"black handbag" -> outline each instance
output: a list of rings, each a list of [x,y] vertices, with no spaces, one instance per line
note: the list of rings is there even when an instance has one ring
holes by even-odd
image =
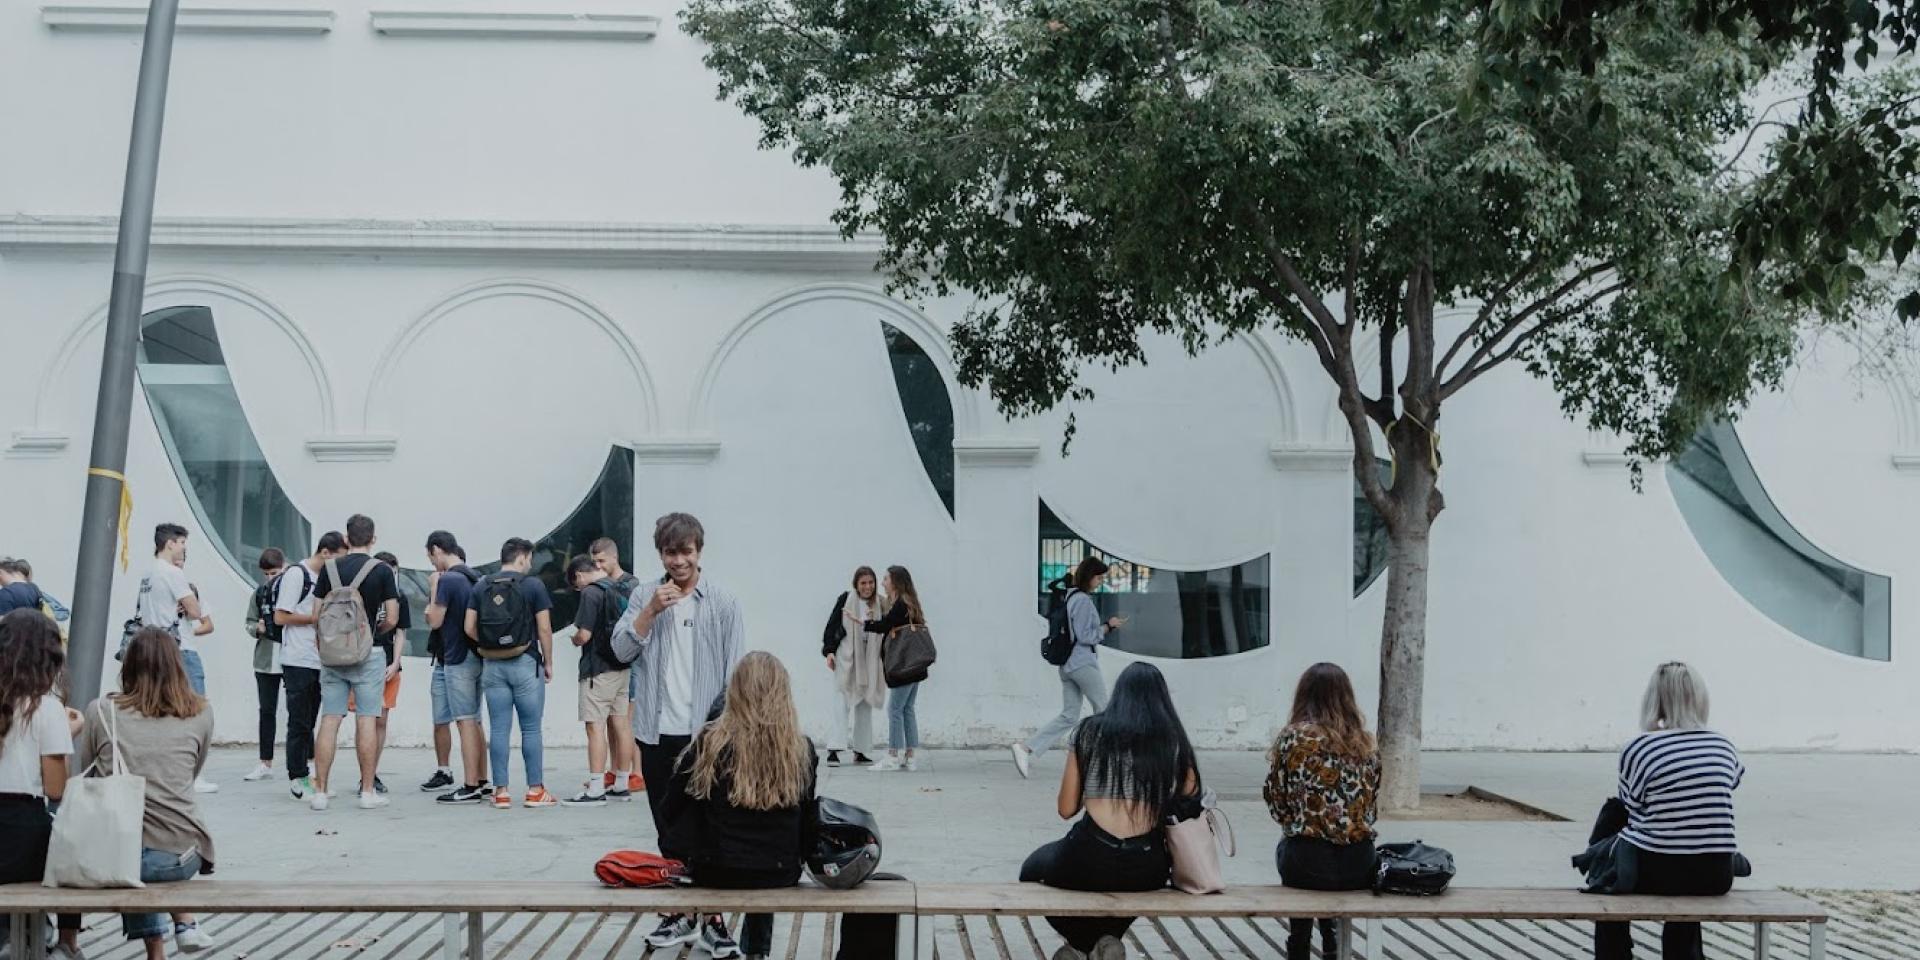
[[[1410,843],[1391,843],[1378,845],[1373,891],[1376,895],[1387,894],[1430,896],[1442,893],[1457,873],[1453,855],[1445,849],[1428,845],[1418,840]]]
[[[889,633],[882,645],[882,664],[885,683],[888,688],[896,688],[923,681],[927,678],[930,668],[936,661],[937,655],[932,635],[925,624],[907,624]]]

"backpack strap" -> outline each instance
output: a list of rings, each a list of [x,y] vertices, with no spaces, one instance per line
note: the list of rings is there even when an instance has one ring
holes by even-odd
[[[335,559],[329,558],[325,563],[325,572],[328,576],[331,582],[336,588],[342,584]]]
[[[383,563],[369,555],[367,559],[348,586],[353,589],[358,590],[370,573],[374,566]],[[334,581],[338,585],[337,573]],[[330,567],[333,561],[329,561]]]

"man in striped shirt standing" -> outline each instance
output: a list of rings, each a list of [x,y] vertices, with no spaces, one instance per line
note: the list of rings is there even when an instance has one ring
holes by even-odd
[[[1606,806],[1595,838],[1617,831],[1615,858],[1622,866],[1621,875],[1634,877],[1632,888],[1617,893],[1717,896],[1730,891],[1736,872],[1737,850],[1732,797],[1746,772],[1735,747],[1726,737],[1707,728],[1708,700],[1706,685],[1685,663],[1669,662],[1658,667],[1643,698],[1642,732],[1620,754],[1618,796]],[[1704,957],[1700,924],[1675,922],[1662,926],[1663,960],[1700,960]],[[1633,953],[1629,923],[1596,923],[1595,950],[1597,960],[1629,960]]]
[[[633,726],[643,781],[655,786],[646,792],[662,854],[678,856],[660,813],[674,765],[725,689],[732,670],[745,653],[744,623],[737,598],[705,577],[700,565],[705,530],[697,519],[686,513],[671,513],[657,520],[653,540],[665,572],[655,583],[638,585],[610,639],[614,657],[633,669]],[[702,925],[697,916],[667,915],[646,941],[656,949],[665,949],[699,939],[716,960],[740,956],[719,915],[709,916]]]

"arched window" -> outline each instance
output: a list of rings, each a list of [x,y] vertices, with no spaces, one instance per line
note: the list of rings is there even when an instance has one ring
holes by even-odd
[[[1387,566],[1389,538],[1385,520],[1366,498],[1357,477],[1352,485],[1353,519],[1352,546],[1352,595],[1358,598],[1375,582]],[[1392,462],[1383,458],[1375,458],[1382,484],[1390,485],[1392,481]]]
[[[1053,587],[1088,555],[1101,557],[1112,567],[1102,588],[1093,596],[1103,617],[1120,616],[1129,620],[1123,628],[1108,635],[1107,645],[1138,655],[1184,659],[1230,655],[1268,646],[1270,633],[1269,558],[1264,556],[1229,567],[1194,570],[1175,570],[1142,565],[1099,549],[1065,524],[1043,501],[1039,507],[1039,612],[1045,616],[1055,599]]]
[[[913,338],[891,324],[881,321],[882,332],[886,343],[903,414],[928,478],[951,518],[954,513],[954,420],[952,402],[944,379],[931,358]]]
[[[1889,578],[1853,567],[1823,551],[1795,529],[1768,496],[1732,425],[1717,421],[1702,427],[1668,468],[1669,483],[1679,509],[1703,552],[1729,584],[1768,618],[1806,640],[1848,655],[1883,661],[1890,659],[1891,587]]]

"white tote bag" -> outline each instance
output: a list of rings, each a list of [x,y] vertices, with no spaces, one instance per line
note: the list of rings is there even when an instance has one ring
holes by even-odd
[[[88,776],[99,767],[95,762],[78,778],[70,779],[54,822],[43,881],[45,887],[102,888],[142,888],[141,868],[145,795],[145,778],[128,773],[117,735],[117,710],[110,699],[102,698],[107,705],[96,713],[104,720],[110,737],[112,769],[103,777]]]

